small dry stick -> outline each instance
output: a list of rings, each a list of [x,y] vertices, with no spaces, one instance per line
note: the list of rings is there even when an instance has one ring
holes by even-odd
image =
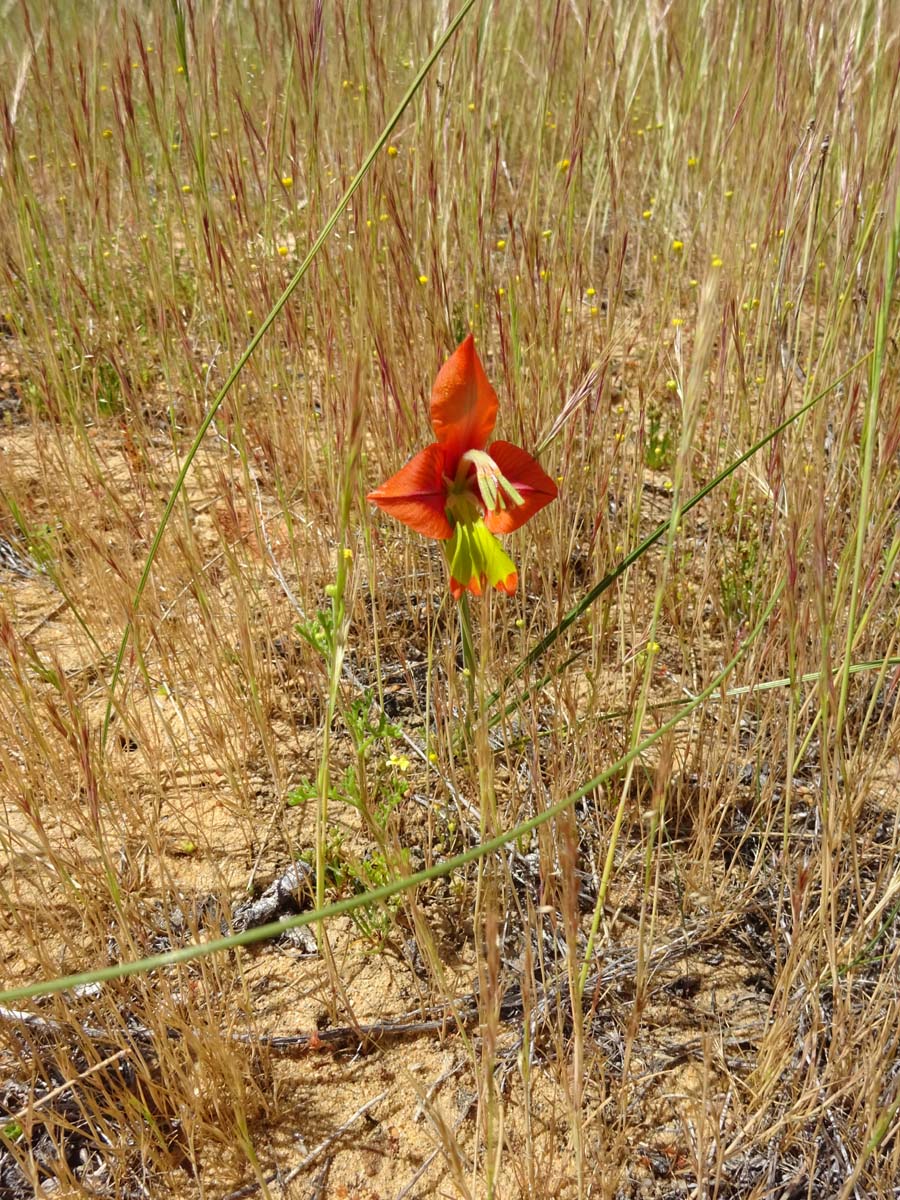
[[[267,1176],[264,1181],[254,1181],[228,1194],[223,1200],[242,1200],[255,1194],[263,1186],[278,1181],[283,1185],[289,1183],[311,1166],[364,1115],[387,1097],[389,1091],[386,1090],[362,1106],[343,1124],[329,1135],[294,1167],[284,1175],[276,1171]]]
[[[18,1113],[4,1118],[7,1125],[11,1123],[20,1124],[36,1111],[50,1103],[80,1082],[86,1079],[91,1075],[109,1066],[127,1056],[129,1052],[127,1049],[121,1049],[102,1061],[95,1064],[70,1080],[66,1081],[57,1087],[21,1109]]]

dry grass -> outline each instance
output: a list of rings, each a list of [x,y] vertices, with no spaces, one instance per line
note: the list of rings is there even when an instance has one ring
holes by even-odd
[[[134,623],[105,747],[100,738],[115,657],[152,538],[194,433],[232,367],[297,267],[449,17],[448,4],[351,5],[285,0],[261,5],[4,5],[0,69],[0,798],[0,853],[6,989],[165,950],[312,905],[312,870],[265,892],[295,861],[315,862],[317,779],[331,797],[319,834],[325,899],[348,897],[441,861],[543,811],[612,765],[745,651],[715,694],[604,785],[504,851],[327,925],[327,939],[288,937],[0,1009],[0,1197],[26,1197],[49,1178],[67,1195],[409,1197],[891,1197],[900,1181],[900,773],[897,702],[900,409],[895,305],[898,21],[892,4],[562,3],[477,5],[433,70],[307,275],[231,389],[180,493]],[[474,608],[483,700],[502,695],[466,729],[459,631],[439,549],[368,509],[362,497],[429,439],[427,395],[438,366],[470,328],[501,399],[498,435],[541,451],[561,498],[511,540],[521,588]],[[511,671],[626,554],[722,468],[819,392],[822,401],[678,519],[512,683]]]

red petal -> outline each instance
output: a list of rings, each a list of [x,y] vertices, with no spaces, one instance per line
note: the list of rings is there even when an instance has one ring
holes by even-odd
[[[509,503],[506,509],[488,513],[485,518],[486,527],[493,533],[510,533],[521,526],[558,495],[557,485],[543,470],[538,462],[523,449],[505,441],[494,441],[487,452],[497,464],[505,478],[515,487],[525,501],[521,506]]]
[[[473,595],[477,597],[482,595],[485,580],[474,574],[468,584],[464,584],[451,577],[450,582],[450,588],[453,598],[458,601],[467,590]],[[516,571],[510,573],[507,577],[496,584],[496,589],[510,596],[514,595],[517,589],[518,576]]]
[[[445,451],[442,445],[434,443],[418,454],[385,483],[367,496],[368,500],[426,537],[445,539],[452,537],[452,529],[445,513],[446,495],[446,484],[444,479]]]
[[[452,596],[455,600],[459,601],[464,593],[468,591],[474,596],[478,597],[482,595],[483,590],[482,585],[477,575],[473,575],[471,579],[466,583],[462,583],[451,577],[450,582],[450,588]]]
[[[483,449],[494,427],[498,405],[497,397],[486,376],[470,334],[441,368],[433,386],[431,398],[431,417],[436,436],[456,457],[470,449]]]

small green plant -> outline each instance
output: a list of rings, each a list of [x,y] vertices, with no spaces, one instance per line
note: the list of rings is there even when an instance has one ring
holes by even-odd
[[[749,536],[737,540],[725,550],[721,564],[720,583],[720,595],[724,614],[730,622],[746,620],[753,613],[754,585],[758,575],[759,543],[757,536]]]
[[[664,471],[670,469],[674,460],[675,433],[660,411],[652,409],[647,418],[647,432],[644,444],[644,463],[647,468],[656,471]]]
[[[311,647],[315,651],[327,660],[333,646],[334,636],[332,614],[330,610],[323,609],[318,611],[315,617],[297,623],[295,630]]]
[[[31,557],[41,566],[50,566],[57,560],[57,554],[55,542],[55,528],[46,522],[32,526],[29,530],[28,551]]]
[[[395,872],[382,852],[373,850],[360,857],[346,845],[345,835],[342,831],[331,828],[326,839],[325,854],[325,882],[330,901],[337,901],[360,895],[389,883],[395,878]],[[373,948],[378,949],[390,935],[395,925],[396,914],[402,902],[401,896],[393,896],[380,905],[366,905],[355,910],[351,915],[351,919],[365,939],[373,943]],[[312,847],[300,857],[311,866],[315,868],[316,852]],[[312,801],[317,797],[316,786],[312,784]]]
[[[404,777],[411,764],[407,757],[392,747],[402,739],[402,729],[390,720],[376,703],[373,691],[369,689],[346,705],[342,715],[355,751],[355,760],[329,789],[328,802],[343,804],[357,811],[362,819],[364,829],[376,844],[360,858],[345,845],[343,833],[331,827],[326,837],[325,882],[334,899],[342,899],[391,882],[395,876],[391,864],[397,856],[389,847],[387,833],[391,816],[406,797],[410,786]],[[388,937],[400,899],[381,909],[361,909],[352,918],[364,936],[379,943]],[[317,801],[320,784],[305,776],[287,794],[285,802],[290,808]],[[329,635],[326,614],[304,626],[302,634],[316,649]]]
[[[343,712],[344,721],[354,747],[356,762],[344,770],[339,782],[329,788],[329,799],[350,806],[375,823],[378,840],[383,836],[390,816],[407,794],[409,787],[403,776],[412,764],[407,756],[392,750],[393,745],[403,739],[400,726],[390,721],[375,701],[373,690],[368,689],[352,701]],[[290,807],[300,806],[316,799],[318,783],[305,776],[286,794],[285,803]],[[310,640],[322,635],[320,623],[309,622]]]
[[[104,416],[110,416],[121,412],[123,408],[122,391],[122,384],[119,372],[113,364],[107,360],[102,360],[97,366],[94,380],[97,408],[99,413]]]

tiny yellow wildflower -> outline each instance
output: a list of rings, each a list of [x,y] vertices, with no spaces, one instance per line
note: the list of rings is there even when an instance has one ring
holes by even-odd
[[[183,66],[179,65],[177,68],[176,74],[183,75],[185,74],[185,70]]]
[[[515,623],[516,627],[520,629],[524,628],[525,622],[523,618],[519,617],[520,618],[516,618]]]
[[[104,128],[102,132],[102,137],[105,139],[111,139],[113,135],[111,128]]]
[[[597,316],[599,312],[599,307],[596,305],[591,305],[590,308],[590,314],[593,316]]]
[[[665,385],[667,390],[672,391],[676,391],[678,386],[677,381],[673,378],[668,378]]]
[[[290,188],[293,183],[293,177],[290,175],[284,175],[281,179],[281,184],[286,188]]]
[[[564,158],[559,161],[557,165],[559,171],[564,172],[568,170],[572,162],[568,158]]]
[[[645,209],[642,213],[642,218],[646,220],[650,219],[652,215],[652,209]]]
[[[344,547],[342,553],[343,557],[345,561],[352,561],[353,557],[353,553],[351,547]]]
[[[698,158],[694,155],[689,156],[687,161],[687,165],[689,169],[695,169],[698,164]]]
[[[713,268],[718,268],[722,267],[723,263],[722,258],[718,255],[714,255],[712,258],[711,264]]]
[[[596,289],[593,287],[588,287],[585,293],[588,298],[592,297],[596,295]]]
[[[389,145],[387,150],[388,156],[393,158],[398,156],[398,149],[394,144]]]
[[[673,239],[671,246],[673,253],[679,253],[684,249],[684,244],[682,240],[678,239]]]
[[[470,102],[468,105],[468,111],[470,112],[474,112],[476,107],[474,102]]]
[[[181,188],[182,193],[186,195],[191,193],[192,189],[191,184],[183,184]]]
[[[424,285],[428,283],[428,276],[425,274],[420,274],[418,277],[418,281],[420,285]]]
[[[280,256],[284,257],[288,255],[289,251],[287,246],[283,245],[279,245],[277,248],[277,252]]]
[[[506,245],[506,240],[501,238],[497,240],[496,245],[497,250],[501,250],[505,249]]]
[[[677,317],[672,319],[672,325],[677,328],[682,327],[685,323],[683,318]]]

